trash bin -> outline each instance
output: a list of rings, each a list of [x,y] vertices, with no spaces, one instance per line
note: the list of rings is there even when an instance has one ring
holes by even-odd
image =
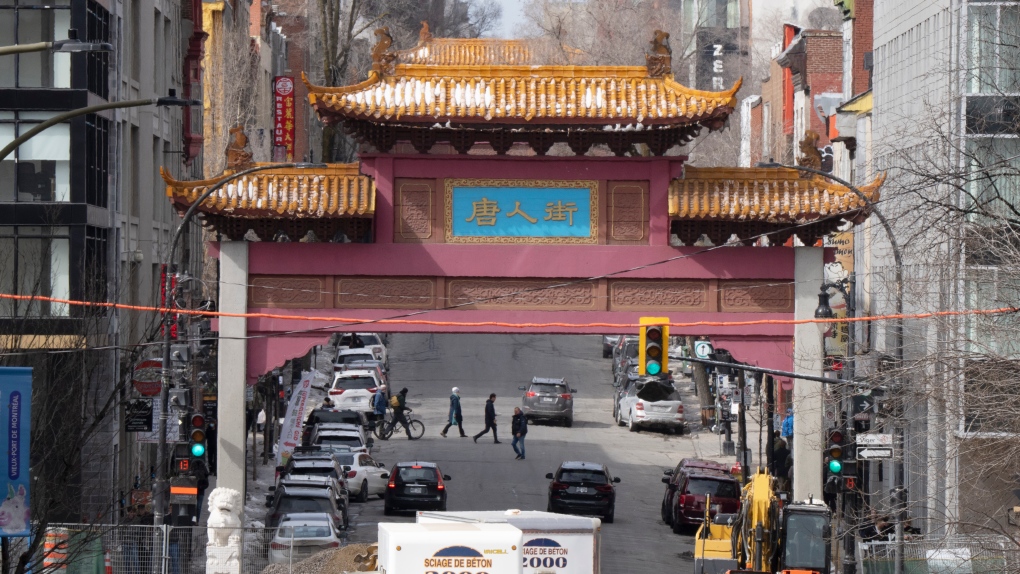
[[[701,406],[701,423],[704,428],[708,428],[715,423],[716,415],[716,410],[714,405],[710,406]]]

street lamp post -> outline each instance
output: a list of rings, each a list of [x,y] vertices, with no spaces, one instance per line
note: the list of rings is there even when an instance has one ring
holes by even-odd
[[[167,429],[169,414],[168,408],[169,390],[172,379],[171,364],[171,331],[172,313],[170,312],[172,267],[175,262],[177,247],[184,230],[200,204],[229,183],[250,174],[271,169],[301,168],[324,168],[327,164],[298,162],[260,165],[231,174],[203,192],[189,207],[184,214],[171,240],[168,256],[166,260],[163,289],[166,294],[166,301],[163,318],[163,334],[160,403],[160,413],[158,425],[157,460],[157,477],[153,496],[154,506],[154,525],[159,526],[164,524],[165,516],[167,472],[166,466],[167,452]]]
[[[776,162],[758,163],[757,167],[791,169],[824,177],[845,187],[857,196],[879,220],[888,238],[894,261],[895,285],[895,312],[897,317],[893,325],[893,344],[897,366],[895,388],[899,388],[899,371],[902,367],[904,358],[903,345],[903,299],[904,287],[902,273],[903,263],[899,245],[890,224],[879,208],[862,192],[855,186],[843,179],[826,172],[809,167],[784,165]],[[903,527],[905,507],[905,472],[903,460],[903,428],[896,428],[893,433],[897,435],[896,440],[899,444],[900,452],[895,472],[895,493],[897,509],[895,526],[896,544],[894,574],[903,574]]]
[[[91,52],[113,52],[113,44],[102,42],[85,42],[78,40],[77,29],[68,29],[68,39],[22,44],[0,47],[0,56],[43,51],[66,53]]]

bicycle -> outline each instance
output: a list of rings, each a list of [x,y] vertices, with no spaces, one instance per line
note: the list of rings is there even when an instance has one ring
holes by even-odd
[[[392,414],[389,410],[386,416],[376,421],[373,431],[376,437],[382,440],[388,440],[392,435],[395,427],[388,426],[392,420]],[[425,434],[425,425],[420,419],[411,416],[412,409],[407,408],[404,413],[408,420],[408,426],[412,439],[419,439]]]

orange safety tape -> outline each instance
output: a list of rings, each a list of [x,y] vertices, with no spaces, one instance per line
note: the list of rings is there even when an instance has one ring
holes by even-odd
[[[453,327],[561,328],[589,328],[593,327],[617,329],[642,327],[639,323],[570,323],[558,322],[536,323],[516,323],[492,321],[473,322],[416,320],[395,318],[391,319],[373,319],[338,317],[323,317],[262,313],[231,313],[121,304],[108,302],[94,302],[55,298],[35,295],[20,295],[0,293],[0,299],[10,299],[22,301],[39,301],[69,305],[129,310],[213,317],[256,318],[361,324],[396,324]],[[1003,307],[994,309],[944,311],[908,314],[893,314],[851,318],[813,319],[770,319],[739,321],[717,321],[671,322],[668,326],[677,328],[710,326],[723,327],[766,325],[787,325],[871,322],[895,319],[925,319],[954,316],[1007,314],[1020,311],[1019,307]]]

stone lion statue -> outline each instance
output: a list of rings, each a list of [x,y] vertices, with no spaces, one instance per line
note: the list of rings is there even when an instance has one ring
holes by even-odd
[[[218,487],[211,491],[208,498],[209,516],[207,525],[208,529],[208,546],[217,546],[222,547],[239,545],[241,536],[241,513],[243,509],[243,503],[241,493],[231,488]]]

